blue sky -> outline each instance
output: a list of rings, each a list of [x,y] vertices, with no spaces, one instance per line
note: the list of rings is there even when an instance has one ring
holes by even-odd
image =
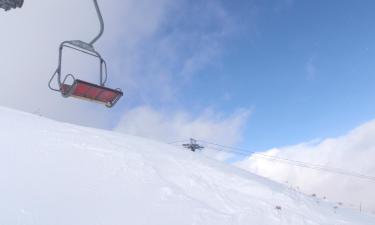
[[[253,2],[237,0],[221,4],[232,18],[231,25],[235,26],[229,35],[224,36],[218,45],[218,53],[214,59],[194,74],[190,82],[181,86],[178,95],[179,101],[163,107],[180,107],[198,114],[203,107],[209,106],[228,114],[238,108],[247,108],[253,110],[247,123],[242,145],[254,150],[262,150],[277,146],[288,145],[315,139],[341,135],[362,123],[374,118],[375,57],[375,46],[374,17],[375,2],[371,1],[277,1],[257,1]],[[216,29],[217,24],[205,24],[205,32],[209,33]],[[181,79],[177,73],[175,79]]]
[[[277,13],[272,10],[272,5],[261,6],[257,26],[258,37],[251,43],[244,34],[234,46],[230,46],[228,53],[223,59],[226,65],[223,72],[224,76],[232,74],[231,91],[235,97],[226,107],[235,104],[252,105],[255,110],[248,124],[247,135],[247,144],[254,149],[265,149],[274,146],[286,145],[309,139],[341,135],[357,125],[373,118],[375,108],[373,103],[375,99],[374,53],[374,13],[375,3],[371,1],[295,1],[293,4]]]
[[[274,146],[282,146],[316,138],[321,138],[341,135],[356,126],[368,120],[373,119],[375,108],[373,103],[375,98],[374,89],[375,82],[374,69],[374,16],[373,12],[375,5],[373,1],[297,1],[277,13],[272,9],[274,6],[266,4],[260,10],[257,29],[258,35],[252,44],[244,34],[239,41],[222,60],[228,64],[222,74],[233,73],[235,78],[231,86],[231,91],[236,98],[231,104],[251,104],[254,108],[254,113],[249,122],[246,136],[247,144],[254,149],[265,149]]]

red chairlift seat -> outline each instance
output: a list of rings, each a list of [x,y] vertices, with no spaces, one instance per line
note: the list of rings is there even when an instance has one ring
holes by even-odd
[[[82,80],[76,79],[72,85],[66,84],[61,84],[61,91],[64,96],[68,97],[72,96],[77,98],[96,102],[101,103],[110,108],[116,104],[119,99],[123,96],[123,92],[118,89],[113,89],[106,87],[90,83]]]
[[[119,89],[114,89],[106,87],[105,84],[107,80],[107,68],[106,63],[104,60],[91,44],[86,43],[81,41],[76,40],[74,41],[67,41],[63,42],[60,46],[59,55],[59,62],[58,67],[49,82],[49,88],[54,91],[60,92],[63,97],[75,97],[81,99],[95,102],[103,104],[109,108],[113,107],[123,95],[123,92]],[[90,55],[99,59],[100,71],[100,80],[99,84],[95,84],[78,79],[75,78],[72,74],[68,74],[63,78],[61,73],[63,52],[64,48],[68,48]],[[52,83],[55,78],[57,78],[57,87],[53,87]],[[72,80],[71,84],[66,80]]]

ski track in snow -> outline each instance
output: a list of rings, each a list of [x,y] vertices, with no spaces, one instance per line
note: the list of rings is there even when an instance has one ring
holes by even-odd
[[[202,155],[183,150],[166,144],[137,137],[57,122],[41,117],[0,107],[0,135],[1,139],[0,150],[0,225],[68,225],[118,225],[122,224],[147,225],[259,225],[375,225],[375,218],[369,215],[360,214],[349,209],[340,208],[335,211],[332,203],[317,200],[289,188],[223,163],[206,158]]]

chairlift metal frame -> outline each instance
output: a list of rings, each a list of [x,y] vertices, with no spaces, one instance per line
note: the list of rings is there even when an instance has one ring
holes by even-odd
[[[52,76],[48,84],[49,88],[54,91],[61,93],[63,97],[74,97],[81,98],[86,100],[93,101],[105,104],[109,108],[113,107],[117,102],[123,95],[123,92],[119,89],[111,89],[105,86],[108,77],[107,66],[106,62],[99,53],[95,49],[93,45],[102,35],[104,31],[104,23],[103,18],[98,5],[97,0],[93,0],[99,20],[100,24],[100,30],[98,34],[91,42],[87,43],[80,40],[65,41],[60,44],[59,51],[58,66],[55,72]],[[67,74],[63,79],[62,74],[62,67],[63,51],[66,47],[94,57],[99,59],[100,70],[100,74],[99,85],[94,84],[77,79],[71,74]],[[77,86],[82,87],[82,85],[86,85],[87,93],[82,93],[78,94],[76,91]],[[53,87],[52,83],[55,78],[57,78],[57,84],[58,88]],[[70,78],[72,80],[72,84],[68,84],[67,82]],[[107,98],[103,97],[103,94],[107,96]]]
[[[24,0],[0,0],[0,8],[2,8],[6,11],[11,10],[9,9],[21,8],[23,5]]]

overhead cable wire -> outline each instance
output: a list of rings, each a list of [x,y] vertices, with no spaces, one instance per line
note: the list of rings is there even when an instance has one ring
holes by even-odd
[[[177,141],[168,142],[168,144],[173,144],[182,143],[189,142],[185,140],[179,140]]]
[[[346,176],[356,177],[357,178],[370,180],[375,182],[375,177],[373,176],[362,174],[357,172],[349,171],[344,170],[344,169],[315,164],[301,161],[278,157],[260,153],[252,153],[246,149],[218,144],[201,140],[198,141],[205,143],[209,145],[217,146],[216,148],[211,146],[209,148],[223,152],[225,152],[245,156],[249,156],[261,158],[270,161],[275,161],[277,162],[295,166],[305,168],[326,172],[334,173]]]

